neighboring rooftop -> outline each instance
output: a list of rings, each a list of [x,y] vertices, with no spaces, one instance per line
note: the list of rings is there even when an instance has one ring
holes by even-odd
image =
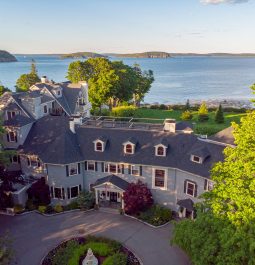
[[[210,137],[208,138],[211,140],[232,145],[236,144],[235,143],[235,140],[233,134],[233,127],[229,127],[221,131]]]

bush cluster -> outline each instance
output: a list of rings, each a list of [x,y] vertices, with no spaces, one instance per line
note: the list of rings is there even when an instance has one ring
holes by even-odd
[[[187,110],[188,111],[183,112],[181,116],[181,119],[184,120],[190,120],[194,117],[193,116],[191,112]]]
[[[137,108],[133,106],[119,106],[121,107],[117,107],[113,108],[111,113],[113,116],[120,117],[133,117]]]
[[[15,204],[13,208],[14,208],[14,213],[22,213],[24,211],[24,207],[20,204]]]
[[[165,207],[156,204],[154,205],[146,211],[140,213],[139,218],[140,219],[153,225],[156,226],[162,225],[168,222],[172,219],[172,214],[171,210]]]

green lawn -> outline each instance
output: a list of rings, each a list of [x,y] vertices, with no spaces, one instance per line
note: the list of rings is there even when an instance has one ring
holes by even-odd
[[[206,134],[211,135],[216,133],[221,130],[230,126],[233,121],[237,123],[239,123],[241,117],[246,115],[246,113],[236,113],[232,112],[224,113],[225,118],[225,122],[223,124],[219,124],[215,123],[214,118],[215,112],[210,112],[209,115],[209,120],[205,122],[198,122],[198,118],[197,111],[193,111],[195,112],[192,112],[194,118],[190,121],[194,123],[195,123],[195,132],[203,134]],[[178,120],[176,121],[181,121],[181,117],[182,111],[178,110],[166,110],[150,109],[140,108],[135,111],[135,113],[134,117],[139,118],[143,118],[145,122],[150,122],[149,120],[146,120],[146,118],[153,119],[163,119],[170,118]],[[152,122],[156,122],[152,120],[151,122]],[[158,122],[163,122],[159,120]]]

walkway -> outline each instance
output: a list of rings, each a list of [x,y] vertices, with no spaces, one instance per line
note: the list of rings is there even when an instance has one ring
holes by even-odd
[[[172,225],[168,225],[162,228],[154,229],[130,218],[116,214],[94,211],[85,213],[83,212],[76,212],[50,217],[45,217],[35,213],[22,216],[13,217],[0,215],[0,235],[8,229],[14,241],[14,248],[16,252],[16,264],[21,265],[39,265],[43,256],[56,245],[65,239],[76,236],[83,235],[90,233],[100,236],[105,236],[119,241],[126,245],[129,249],[134,251],[141,259],[145,265],[190,265],[187,257],[179,248],[169,246],[169,242],[171,235]]]

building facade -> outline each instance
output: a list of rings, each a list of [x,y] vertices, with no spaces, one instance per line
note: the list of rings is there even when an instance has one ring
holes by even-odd
[[[29,92],[11,94],[6,92],[0,100],[6,131],[4,142],[6,148],[18,150],[18,154],[11,158],[11,164],[8,170],[20,170],[25,178],[45,178],[50,188],[52,203],[68,204],[71,200],[75,199],[82,190],[88,190],[95,192],[97,204],[114,203],[124,208],[122,197],[129,183],[141,180],[151,189],[155,201],[179,213],[181,217],[193,217],[193,204],[199,201],[199,195],[213,188],[213,184],[210,178],[210,170],[214,163],[223,160],[223,148],[231,143],[221,139],[216,136],[212,139],[203,139],[193,134],[192,125],[184,122],[177,123],[173,120],[167,120],[162,124],[135,122],[131,119],[125,121],[102,117],[90,117],[90,110],[91,106],[88,100],[88,88],[85,82],[74,85],[69,83],[53,84],[44,79],[42,83],[34,85]]]

